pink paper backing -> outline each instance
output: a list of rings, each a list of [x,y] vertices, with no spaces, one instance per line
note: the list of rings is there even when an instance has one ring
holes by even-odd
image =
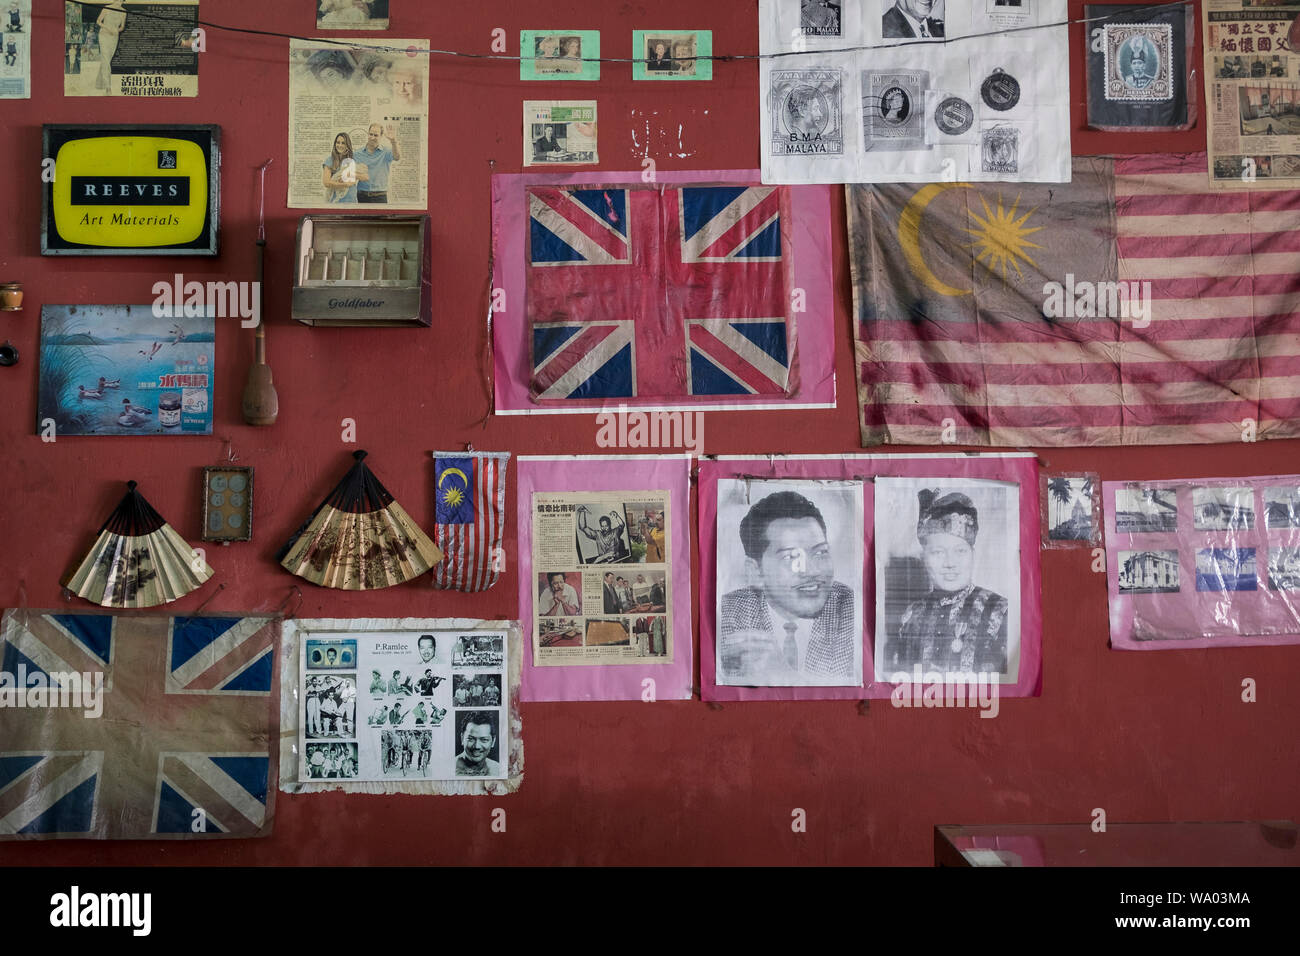
[[[1172,650],[1198,648],[1300,644],[1292,613],[1279,596],[1292,593],[1293,604],[1300,606],[1300,593],[1274,591],[1267,587],[1269,540],[1291,547],[1300,546],[1300,528],[1266,530],[1263,506],[1263,489],[1276,486],[1300,487],[1300,475],[1128,482],[1104,481],[1103,492],[1111,647],[1119,650]],[[1160,488],[1178,488],[1177,532],[1119,534],[1115,524],[1115,491],[1131,484]],[[1175,594],[1120,595],[1118,581],[1118,554],[1120,550],[1178,550],[1181,590]],[[1174,628],[1183,625],[1199,630],[1198,622],[1204,619],[1215,599],[1229,607],[1237,623],[1248,630],[1271,622],[1292,624],[1290,633],[1138,640],[1134,638],[1134,617],[1137,606]],[[1193,487],[1251,487],[1255,506],[1255,526],[1252,530],[1201,531],[1194,528],[1191,491]],[[1211,547],[1255,547],[1257,591],[1196,592],[1196,551]]]
[[[864,539],[866,543],[863,573],[864,616],[863,659],[864,687],[751,688],[717,685],[715,648],[717,480],[745,476],[761,478],[816,478],[839,479],[873,476],[955,478],[967,477],[1019,482],[1020,486],[1021,608],[1020,662],[1017,683],[999,685],[999,697],[1037,697],[1041,691],[1041,573],[1039,559],[1040,527],[1037,464],[1036,456],[888,456],[861,455],[819,459],[799,458],[719,459],[701,462],[698,481],[699,545],[701,568],[699,590],[702,699],[714,701],[852,699],[889,698],[897,685],[873,681],[874,665],[872,642],[875,615],[874,486],[867,481],[864,491]]]
[[[832,186],[788,186],[793,233],[789,248],[792,287],[805,289],[806,311],[795,315],[798,379],[795,394],[781,400],[766,396],[731,396],[665,401],[661,399],[575,400],[560,407],[536,405],[529,397],[529,354],[526,313],[524,224],[528,221],[524,195],[525,186],[601,183],[641,183],[641,171],[499,174],[492,176],[494,266],[493,287],[505,291],[505,310],[493,316],[495,407],[496,413],[561,413],[623,407],[646,409],[835,406],[833,287],[830,221]],[[735,183],[760,184],[758,170],[703,170],[657,173],[657,182],[666,184]]]
[[[693,688],[692,594],[691,581],[689,462],[685,457],[628,456],[548,458],[521,456],[517,459],[517,522],[520,560],[519,611],[525,632],[521,701],[642,700],[644,677],[654,679],[656,700],[691,699]],[[535,573],[531,564],[531,505],[533,492],[615,491],[669,489],[669,535],[673,663],[646,663],[610,665],[536,666],[533,660],[533,614]]]

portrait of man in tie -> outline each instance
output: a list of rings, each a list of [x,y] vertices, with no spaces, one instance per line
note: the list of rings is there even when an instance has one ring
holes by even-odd
[[[943,0],[894,0],[893,4],[886,9],[882,17],[882,37],[887,38],[905,38],[938,39],[944,38],[944,7]]]
[[[717,644],[718,683],[755,686],[861,686],[863,625],[861,596],[863,537],[860,482],[752,481],[723,480],[719,482],[719,591]],[[738,501],[735,485],[748,485],[750,505],[742,512],[743,496]],[[723,588],[737,577],[741,571],[746,585],[723,593]],[[739,543],[744,562],[738,562],[735,545]],[[732,523],[736,514],[743,514],[737,529]]]

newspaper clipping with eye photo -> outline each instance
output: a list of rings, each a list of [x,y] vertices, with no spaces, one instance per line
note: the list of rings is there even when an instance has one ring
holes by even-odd
[[[1203,0],[1204,64],[1208,115],[1207,148],[1211,183],[1219,189],[1295,187],[1300,185],[1300,50],[1300,0],[1285,4],[1268,0]]]
[[[350,46],[307,40],[290,40],[290,102],[288,207],[293,208],[328,209],[339,212],[404,209],[424,210],[427,206],[428,40],[399,39],[376,41],[349,38]]]
[[[536,493],[532,499],[532,575],[534,579],[533,654],[535,666],[669,662],[673,661],[673,636],[669,608],[672,602],[668,536],[670,520],[668,490],[612,492]]]

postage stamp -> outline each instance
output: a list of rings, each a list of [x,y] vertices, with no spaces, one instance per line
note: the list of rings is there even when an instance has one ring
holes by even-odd
[[[842,75],[840,70],[818,69],[814,70],[778,70],[771,73],[770,101],[773,155],[839,154],[844,152],[842,116]]]
[[[800,11],[800,34],[804,36],[821,37],[843,37],[842,0],[797,0]]]
[[[866,150],[910,150],[926,148],[924,129],[925,91],[929,84],[929,71],[895,71],[864,71],[861,76],[864,120],[865,146]]]
[[[981,141],[982,170],[986,172],[999,173],[1017,173],[1019,157],[1019,130],[1010,126],[998,125],[981,130]]]
[[[1109,101],[1162,101],[1172,99],[1174,93],[1173,70],[1172,30],[1170,23],[1108,24],[1103,27],[1105,74],[1104,96]]]
[[[521,65],[521,80],[600,80],[600,64],[599,31],[523,30],[520,35]]]
[[[712,30],[633,30],[633,49],[636,59],[633,64],[633,80],[712,80]]]

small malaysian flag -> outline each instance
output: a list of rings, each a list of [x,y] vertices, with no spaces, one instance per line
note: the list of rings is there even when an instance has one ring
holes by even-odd
[[[495,585],[505,567],[502,545],[505,517],[504,507],[506,474],[510,452],[435,452],[435,517],[434,540],[446,556],[434,569],[434,583],[436,588],[472,592],[485,590]]]

